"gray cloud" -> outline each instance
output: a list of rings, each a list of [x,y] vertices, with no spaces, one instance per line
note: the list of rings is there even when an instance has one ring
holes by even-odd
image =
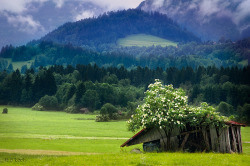
[[[219,17],[226,17],[231,18],[232,21],[237,25],[239,25],[242,21],[248,17],[250,17],[250,0],[226,0],[228,1],[222,0],[191,0],[187,1],[175,0],[147,0],[147,2],[151,3],[151,6],[153,6],[152,10],[161,10],[162,8],[167,9],[166,13],[172,17],[177,14],[181,15],[193,10],[197,10],[198,11],[196,16],[198,16],[195,18],[199,18],[201,22],[205,22],[209,21],[209,17],[213,15],[215,15]]]
[[[35,31],[43,29],[42,25],[40,24],[39,20],[35,20],[31,15],[35,12],[39,12],[39,5],[40,7],[45,3],[51,2],[55,5],[55,9],[59,9],[67,5],[83,5],[86,3],[90,3],[99,7],[102,12],[113,10],[132,8],[134,8],[138,6],[142,0],[125,0],[127,1],[121,0],[1,0],[0,11],[0,15],[6,16],[8,23],[12,25],[17,28],[21,31],[29,33],[34,33]],[[100,12],[90,9],[85,9],[87,8],[80,9],[76,7],[79,10],[71,12],[72,16],[72,20],[64,20],[67,21],[75,21],[86,18],[96,16],[100,14]],[[37,7],[34,9],[33,3],[40,4],[35,6]]]
[[[5,14],[5,15],[7,18],[8,23],[12,24],[15,28],[16,27],[19,31],[29,33],[29,34],[33,34],[37,32],[38,31],[44,31],[43,25],[42,27],[39,22],[34,20],[32,16],[28,15],[24,16],[20,15],[14,15],[6,13]]]
[[[74,18],[75,21],[78,21],[82,19],[89,18],[95,16],[95,13],[92,11],[88,11],[86,10],[84,11],[79,14],[77,14]]]

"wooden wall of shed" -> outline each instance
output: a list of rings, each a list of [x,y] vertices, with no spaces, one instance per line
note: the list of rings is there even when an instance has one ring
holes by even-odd
[[[167,149],[167,141],[168,141],[166,137],[165,137],[162,139],[160,139],[161,149],[161,151],[167,151],[169,150],[174,151],[178,151],[179,149],[179,140],[177,136],[174,136],[170,138],[170,149]]]
[[[233,152],[240,153],[244,152],[242,150],[241,133],[240,126],[231,126],[233,125],[222,128],[217,128],[210,126],[209,130],[210,136],[210,146],[211,150],[215,152],[226,153],[231,153]],[[209,144],[209,142],[205,143],[208,144]]]
[[[242,147],[241,134],[241,130],[240,126],[230,126],[229,128],[230,134],[231,150],[232,152],[236,152],[241,153],[243,152]]]
[[[213,126],[202,127],[201,130],[197,130],[189,131],[181,133],[178,129],[174,129],[171,134],[171,149],[166,149],[167,141],[167,137],[165,131],[161,129],[151,129],[146,131],[142,134],[133,139],[127,144],[128,146],[142,143],[147,142],[155,141],[156,140],[160,140],[161,148],[162,151],[172,150],[171,151],[183,150],[184,145],[181,144],[188,144],[193,142],[189,142],[189,138],[188,135],[190,134],[199,133],[201,134],[199,138],[196,143],[202,145],[203,143],[202,150],[202,151],[206,150],[207,151],[211,151],[223,153],[230,153],[234,152],[238,153],[242,153],[241,131],[240,126],[235,126],[231,125],[224,128],[216,128]],[[187,136],[187,140],[185,142],[183,137],[184,137]]]

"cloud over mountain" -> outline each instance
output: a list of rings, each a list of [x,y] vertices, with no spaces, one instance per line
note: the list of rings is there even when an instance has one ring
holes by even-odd
[[[250,28],[250,0],[226,0],[228,1],[220,0],[146,0],[145,2],[141,3],[140,8],[147,11],[158,11],[167,15],[181,24],[185,26],[189,29],[192,29],[202,36],[205,39],[217,39],[223,36],[233,39],[238,39],[242,33],[244,31]]]

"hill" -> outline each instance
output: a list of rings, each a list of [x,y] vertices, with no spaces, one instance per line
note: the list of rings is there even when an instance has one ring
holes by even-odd
[[[119,39],[117,42],[118,45],[127,47],[134,46],[142,47],[145,46],[145,47],[152,46],[160,46],[164,47],[169,46],[177,46],[177,43],[175,42],[170,41],[165,39],[150,35],[140,34],[136,34],[138,35],[130,35],[124,38]]]
[[[123,38],[129,35],[144,33],[144,34],[157,36],[166,39],[177,42],[199,41],[199,39],[191,33],[179,27],[173,20],[162,14],[156,12],[152,13],[148,13],[141,10],[135,9],[126,10],[106,13],[96,18],[91,18],[71,23],[67,23],[58,28],[45,36],[41,38],[41,41],[52,41],[58,43],[70,43],[74,45],[79,46],[87,45],[93,47],[99,47],[99,48],[105,44],[115,44],[119,38]]]

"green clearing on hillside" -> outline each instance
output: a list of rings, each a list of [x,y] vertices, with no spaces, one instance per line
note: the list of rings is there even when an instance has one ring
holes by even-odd
[[[35,58],[34,58],[31,60],[27,61],[23,61],[13,62],[11,58],[7,58],[5,59],[9,62],[8,63],[13,65],[13,69],[16,70],[17,69],[21,70],[22,66],[27,65],[27,68],[30,68],[31,64],[35,61]]]
[[[130,35],[124,38],[120,39],[117,41],[118,45],[128,47],[134,46],[143,47],[143,46],[147,47],[155,45],[156,46],[160,45],[160,46],[164,47],[168,46],[172,46],[176,47],[177,45],[177,43],[171,41],[158,37],[150,35],[142,34],[137,34],[135,35]]]
[[[153,153],[133,154],[129,153],[131,149],[138,148],[142,149],[142,145],[138,145],[130,147],[120,148],[120,145],[134,134],[127,131],[126,125],[126,121],[102,122],[104,123],[94,121],[96,115],[70,114],[63,112],[33,111],[29,108],[25,108],[5,106],[0,106],[0,111],[7,107],[9,111],[8,114],[0,114],[0,164],[7,165],[233,165],[249,165],[250,161],[250,127],[242,128],[243,154],[228,154],[206,153]],[[80,153],[76,157],[76,153]],[[63,155],[71,155],[69,156],[61,156]],[[12,152],[7,153],[8,150]]]

